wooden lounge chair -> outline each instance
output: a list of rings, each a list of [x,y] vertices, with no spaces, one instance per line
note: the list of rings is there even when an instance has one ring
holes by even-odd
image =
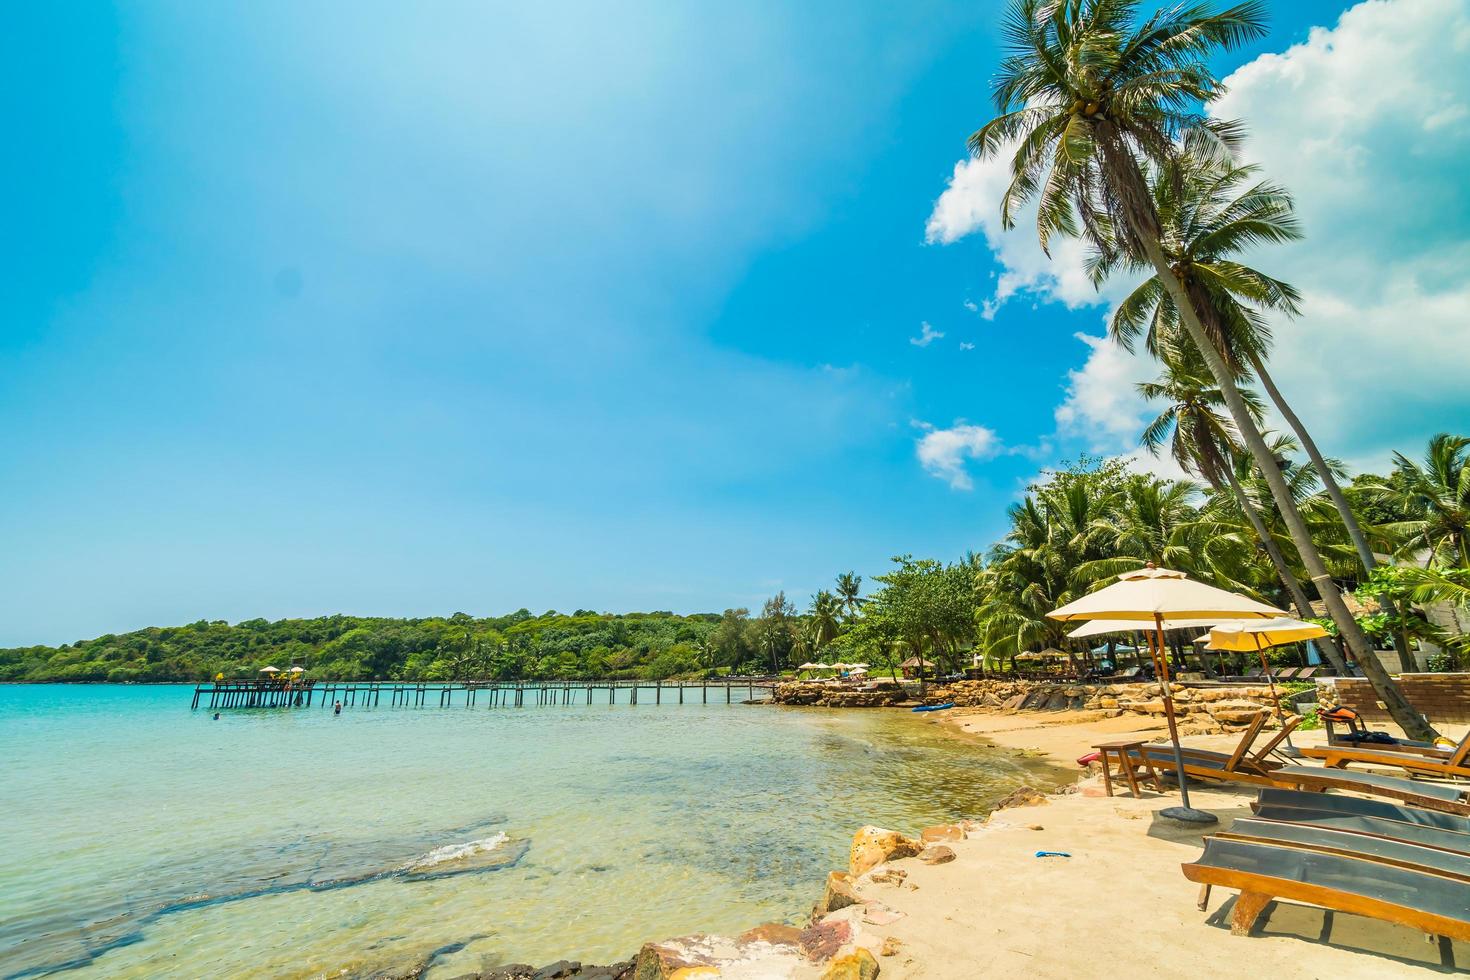
[[[1436,783],[1359,771],[1307,766],[1289,765],[1271,769],[1271,780],[1278,786],[1295,786],[1321,790],[1334,789],[1347,790],[1384,798],[1401,800],[1413,806],[1466,816],[1470,816],[1470,788],[1446,783]]]
[[[1206,837],[1204,854],[1195,862],[1182,865],[1184,876],[1202,885],[1199,907],[1205,908],[1213,884],[1240,889],[1231,919],[1233,935],[1248,935],[1265,906],[1275,899],[1282,898],[1410,926],[1433,935],[1470,941],[1470,910],[1464,898],[1470,887],[1470,856],[1412,843],[1308,825],[1242,818],[1227,832]]]
[[[1180,748],[1186,776],[1217,782],[1240,782],[1261,785],[1275,785],[1270,774],[1282,765],[1268,758],[1302,720],[1300,716],[1289,716],[1280,730],[1253,754],[1250,750],[1269,717],[1269,711],[1261,710],[1243,733],[1234,751],[1230,754],[1188,747]],[[1172,745],[1165,743],[1149,743],[1129,752],[1130,761],[1153,770],[1155,787],[1158,788],[1158,771],[1172,772],[1177,766]]]
[[[1252,803],[1252,810],[1256,817],[1273,821],[1304,824],[1403,841],[1463,854],[1470,855],[1470,819],[1451,814],[1398,805],[1384,801],[1332,794],[1273,789],[1263,789],[1258,800]]]
[[[1441,778],[1470,779],[1470,734],[1467,734],[1454,748],[1445,748],[1416,746],[1408,747],[1370,746],[1331,746],[1302,749],[1302,756],[1322,760],[1324,767],[1341,769],[1353,763],[1401,768],[1415,774]]]
[[[1386,732],[1369,730],[1363,722],[1358,712],[1345,706],[1339,705],[1321,710],[1319,717],[1325,724],[1329,746],[1365,747],[1377,751],[1408,751],[1438,753],[1443,751],[1441,747],[1429,742],[1396,738]]]

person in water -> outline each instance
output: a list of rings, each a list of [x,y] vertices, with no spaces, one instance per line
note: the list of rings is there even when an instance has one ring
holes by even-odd
[[[213,716],[213,720],[220,720],[220,714],[219,712],[215,712]]]
[[[338,701],[334,703],[334,715],[340,715],[342,708],[342,703]]]

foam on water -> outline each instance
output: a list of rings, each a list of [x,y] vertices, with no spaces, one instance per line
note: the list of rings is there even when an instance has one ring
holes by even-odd
[[[507,843],[510,839],[508,834],[501,832],[489,837],[458,844],[441,846],[404,865],[402,870],[409,872],[420,872],[432,869],[445,864],[458,861],[496,849]]]

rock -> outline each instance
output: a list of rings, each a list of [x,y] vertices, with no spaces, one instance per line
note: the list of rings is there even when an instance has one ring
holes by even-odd
[[[579,974],[581,970],[581,963],[577,961],[561,960],[538,969],[532,975],[532,980],[559,980]]]
[[[889,957],[896,955],[902,947],[901,941],[893,937],[889,937],[884,939],[880,952],[880,956]]]
[[[481,975],[482,980],[527,980],[535,974],[536,968],[529,964],[512,963],[497,967]]]
[[[764,942],[774,945],[799,946],[802,930],[789,924],[776,922],[769,922],[755,927],[740,934],[738,939],[745,943]]]
[[[919,856],[919,860],[927,864],[934,865],[947,863],[955,860],[957,855],[952,848],[942,844],[935,844],[925,849]]]
[[[1046,795],[1030,786],[1022,786],[1013,791],[997,803],[995,809],[998,810],[1016,807],[1041,805],[1047,803]]]
[[[1038,824],[1028,825],[1028,829],[1034,831],[1044,831],[1044,826]]]
[[[868,877],[871,882],[884,884],[901,884],[907,876],[907,872],[901,869],[885,869],[880,871],[873,871]]]
[[[802,932],[799,941],[800,948],[807,958],[815,962],[820,962],[832,957],[847,943],[852,939],[854,931],[852,925],[843,919],[828,918],[815,923]],[[634,980],[645,980],[640,974]]]
[[[718,970],[697,945],[709,937],[695,936],[655,943],[644,944],[635,962],[633,980],[692,980],[697,977],[718,977]]]
[[[922,843],[897,832],[872,826],[864,826],[854,836],[850,852],[850,873],[854,876],[860,875],[882,863],[896,859],[915,856],[922,850]]]
[[[744,971],[734,975],[785,977],[797,972],[801,963],[801,950],[789,944],[774,945],[762,940],[750,941],[698,934],[644,945],[630,971],[621,980],[713,980],[722,976],[727,969]]]
[[[879,964],[871,952],[865,948],[860,948],[833,961],[822,975],[821,980],[876,980],[880,972]]]
[[[818,918],[840,909],[861,903],[862,899],[858,895],[854,888],[852,875],[839,871],[832,871],[828,875],[823,895],[813,911],[813,917]]]
[[[888,925],[905,917],[906,913],[891,908],[878,902],[869,902],[864,906],[863,917],[863,922],[874,925]]]
[[[1115,697],[1101,697],[1098,702],[1098,707],[1105,709],[1116,709],[1119,705],[1119,700]]]
[[[920,840],[928,842],[957,841],[966,839],[966,832],[958,824],[935,825],[924,829],[920,835]]]

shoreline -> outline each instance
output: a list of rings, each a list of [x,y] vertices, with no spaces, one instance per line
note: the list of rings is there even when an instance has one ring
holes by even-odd
[[[1163,722],[1144,716],[1113,716],[1100,711],[1012,712],[970,707],[939,712],[928,721],[984,751],[1014,751],[1077,777],[1004,800],[984,818],[928,827],[916,836],[867,826],[856,832],[850,866],[812,887],[819,900],[805,929],[769,922],[732,937],[693,935],[646,943],[621,980],[874,980],[972,980],[977,977],[1094,975],[1101,968],[1146,974],[1197,972],[1202,962],[1229,963],[1230,969],[1282,977],[1377,978],[1389,972],[1443,973],[1439,949],[1413,930],[1366,918],[1279,902],[1264,925],[1248,938],[1230,935],[1227,889],[1203,913],[1195,908],[1196,888],[1181,875],[1178,866],[1199,856],[1203,836],[1249,814],[1253,788],[1192,785],[1196,805],[1218,814],[1221,823],[1201,831],[1158,816],[1174,798],[1144,788],[1139,797],[1105,795],[1097,772],[1076,764],[1094,742],[1136,734],[1147,741],[1163,737]],[[1239,740],[1234,734],[1188,736],[1187,744],[1220,749]],[[1453,962],[1470,966],[1470,944],[1453,942]],[[1304,745],[1323,741],[1323,732],[1310,730],[1297,737]],[[481,980],[524,980],[491,972]]]

